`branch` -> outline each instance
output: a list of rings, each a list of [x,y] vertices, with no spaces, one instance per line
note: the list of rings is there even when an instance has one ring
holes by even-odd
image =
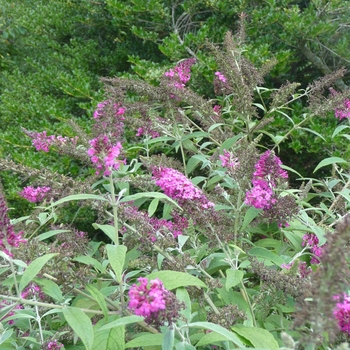
[[[325,75],[330,74],[333,72],[331,70],[324,61],[310,50],[305,41],[301,41],[299,44],[299,48],[302,54],[317,68]],[[338,90],[344,91],[350,88],[346,85],[342,79],[340,79],[335,82],[335,84]]]

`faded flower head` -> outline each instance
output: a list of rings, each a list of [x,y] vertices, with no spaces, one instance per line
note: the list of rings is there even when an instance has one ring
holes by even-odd
[[[41,187],[39,186],[35,188],[31,186],[28,186],[23,188],[23,190],[18,194],[21,196],[31,202],[36,203],[40,202],[48,196],[51,189],[50,187],[44,186]]]
[[[11,252],[11,247],[17,248],[20,243],[24,243],[27,241],[21,237],[25,233],[22,231],[16,234],[13,229],[13,227],[10,222],[10,220],[7,214],[8,210],[3,196],[0,193],[0,244],[1,250],[11,257],[14,255]]]
[[[162,189],[166,195],[175,200],[181,205],[189,201],[193,201],[198,203],[202,208],[207,209],[214,207],[214,203],[210,202],[201,190],[193,185],[193,183],[184,175],[175,169],[169,168],[155,167],[152,169],[153,177],[152,177],[155,181],[156,185]]]
[[[164,76],[168,78],[168,80],[172,83],[168,84],[171,85],[178,89],[183,89],[188,81],[190,80],[190,72],[192,65],[196,64],[196,60],[195,58],[191,58],[181,62],[173,68],[168,71],[164,73]]]

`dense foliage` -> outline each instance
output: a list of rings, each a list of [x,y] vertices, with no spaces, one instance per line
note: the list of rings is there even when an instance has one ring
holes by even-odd
[[[350,238],[348,161],[340,157],[325,157],[312,171],[320,177],[308,178],[298,173],[288,161],[283,163],[278,156],[292,133],[318,134],[307,126],[315,119],[331,117],[344,122],[350,117],[350,95],[331,89],[347,72],[343,69],[311,82],[302,90],[297,82],[287,82],[278,89],[265,88],[264,79],[273,69],[275,62],[271,60],[257,68],[244,54],[245,18],[242,14],[236,38],[226,32],[223,47],[206,42],[207,51],[218,69],[212,71],[212,98],[205,98],[191,89],[192,72],[200,62],[190,57],[164,72],[155,86],[144,80],[127,77],[103,78],[105,99],[96,105],[90,129],[85,130],[71,120],[70,124],[76,135],[61,135],[23,129],[38,153],[75,159],[83,176],[77,178],[47,169],[37,169],[4,158],[0,160],[0,169],[18,174],[27,184],[18,195],[35,205],[28,215],[10,222],[5,197],[0,198],[2,260],[1,317],[3,328],[1,340],[4,349],[77,349],[154,348],[171,349],[218,348],[311,349],[348,348],[344,342],[349,337],[349,266],[347,251]],[[79,212],[90,210],[91,225],[99,235],[94,237],[79,229]],[[348,124],[334,126],[332,136],[347,136]],[[291,127],[272,125],[278,115],[290,121]],[[288,178],[294,172],[299,178],[299,186],[288,187]],[[323,178],[320,171],[333,165],[333,173]],[[297,121],[292,119],[300,104],[303,110]],[[66,211],[75,211],[70,221],[66,219]]]

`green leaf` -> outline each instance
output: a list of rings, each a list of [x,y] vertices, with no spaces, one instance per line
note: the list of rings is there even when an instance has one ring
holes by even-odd
[[[278,343],[271,333],[265,329],[254,327],[248,327],[241,325],[236,325],[232,327],[233,331],[250,341],[253,346],[259,348],[265,348],[271,350],[279,350],[279,346]]]
[[[274,263],[279,266],[284,263],[283,259],[278,255],[267,249],[260,247],[254,247],[249,251],[249,255],[250,255],[266,259]]]
[[[207,288],[206,284],[200,280],[196,277],[184,272],[173,271],[169,270],[164,270],[162,271],[154,272],[147,276],[148,279],[151,280],[158,278],[162,281],[166,289],[170,290],[175,289],[179,287],[190,286],[196,286],[204,288]]]
[[[40,257],[36,259],[27,267],[22,276],[19,286],[19,292],[22,292],[24,289],[34,278],[40,271],[45,264],[51,259],[55,256],[59,254],[57,253],[51,253]]]
[[[196,328],[207,329],[217,333],[223,336],[234,344],[237,345],[242,348],[246,348],[245,347],[241,341],[234,333],[229,331],[225,328],[219,325],[209,322],[194,322],[196,323],[191,323],[187,326],[191,328]]]
[[[106,246],[108,259],[113,270],[115,274],[117,283],[121,283],[122,281],[122,274],[124,266],[126,253],[127,251],[127,247],[122,245],[118,245],[118,246],[108,244],[107,246]]]
[[[73,260],[84,264],[93,266],[96,269],[101,272],[104,272],[105,270],[105,269],[100,262],[96,259],[92,257],[88,256],[79,256],[73,259]]]
[[[50,237],[54,236],[58,234],[67,232],[71,232],[71,230],[52,230],[48,231],[39,235],[37,238],[40,241],[42,241]]]
[[[314,134],[319,137],[324,141],[326,141],[322,135],[315,131],[311,129],[304,127],[299,127],[298,129],[304,130]]]
[[[196,347],[208,345],[210,344],[211,345],[218,342],[227,341],[227,338],[223,335],[219,334],[215,332],[211,332],[206,334],[197,342]]]
[[[13,329],[11,329],[4,331],[0,336],[0,345],[4,343],[11,337],[13,333]]]
[[[116,234],[115,227],[111,225],[106,225],[108,224],[103,225],[95,223],[92,225],[95,229],[99,229],[101,230],[110,238],[112,242],[116,243]]]
[[[164,336],[162,344],[162,350],[173,350],[175,333],[175,329],[172,327],[168,327],[168,328]]]
[[[101,331],[101,328],[95,330],[94,339],[92,350],[124,350],[125,340],[125,326],[119,326],[111,329]]]
[[[141,192],[143,193],[139,193],[127,196],[120,200],[120,203],[126,202],[133,201],[143,198],[156,198],[160,200],[165,200],[171,203],[175,206],[182,211],[182,209],[176,202],[166,195],[162,193],[158,192]]]
[[[193,155],[188,161],[186,165],[186,168],[187,174],[190,174],[201,161],[202,160],[195,157]]]
[[[331,137],[333,138],[337,135],[343,130],[347,128],[349,128],[349,126],[347,125],[339,125],[334,131]]]
[[[86,350],[91,350],[93,346],[94,342],[94,332],[92,324],[90,318],[82,311],[78,308],[72,307],[63,308],[63,314],[66,320],[69,325],[78,336],[81,340],[85,346]]]
[[[108,316],[108,310],[107,306],[106,301],[103,294],[96,288],[94,286],[87,284],[86,287],[87,290],[93,297],[99,305],[104,316],[106,319]]]
[[[325,166],[326,166],[337,163],[344,163],[348,164],[348,162],[343,159],[339,157],[330,157],[321,161],[316,167],[313,172],[314,173],[321,168]]]
[[[244,136],[244,134],[238,134],[231,138],[229,138],[225,140],[220,148],[220,153],[221,155],[224,149],[229,150],[238,140]]]
[[[162,345],[164,336],[165,335],[160,333],[158,334],[148,334],[142,335],[132,340],[125,344],[125,348],[136,348],[140,347],[143,348],[147,343],[147,346],[158,346]]]
[[[179,301],[184,303],[185,305],[185,309],[183,310],[181,310],[181,312],[185,317],[188,323],[191,319],[191,312],[192,314],[191,305],[191,300],[189,295],[186,289],[182,287],[176,289],[176,297]]]
[[[99,195],[89,194],[80,194],[76,195],[71,195],[63,198],[51,204],[49,207],[50,208],[54,207],[67,202],[81,200],[94,200],[107,201],[109,200],[104,197]]]
[[[242,232],[251,222],[253,220],[258,216],[261,211],[261,209],[257,209],[254,207],[249,207],[249,208],[246,213],[244,217],[243,223],[241,229]]]
[[[42,279],[36,278],[35,281],[37,284],[41,286],[43,292],[47,295],[54,299],[54,300],[59,302],[63,301],[63,296],[61,291],[58,285],[53,281],[46,279]]]
[[[148,214],[150,218],[156,211],[158,207],[159,201],[159,199],[158,198],[154,198],[151,202],[148,208]]]
[[[240,270],[227,269],[226,274],[227,274],[225,288],[226,286],[226,290],[228,290],[233,287],[240,283],[242,281],[244,274],[244,272]]]
[[[133,315],[131,316],[127,316],[120,318],[105,325],[98,329],[100,330],[97,331],[102,331],[107,330],[112,328],[117,327],[124,325],[136,323],[141,322],[145,319],[144,318],[140,316]]]

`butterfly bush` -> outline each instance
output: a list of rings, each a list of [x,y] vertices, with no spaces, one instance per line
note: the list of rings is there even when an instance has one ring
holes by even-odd
[[[57,340],[53,340],[53,341],[48,342],[46,346],[45,343],[43,349],[48,350],[59,350],[65,346],[63,344],[58,342]]]
[[[263,154],[261,155],[255,166],[252,182],[253,187],[248,191],[246,193],[245,203],[259,209],[269,210],[277,201],[277,199],[273,189],[276,188],[281,179],[287,179],[289,174],[281,168],[282,162],[272,151],[268,150]]]
[[[13,227],[10,222],[8,215],[8,209],[4,197],[0,194],[0,246],[1,250],[11,257],[14,255],[11,252],[11,248],[18,248],[21,243],[27,243],[26,239],[21,238],[25,232],[21,231],[16,234],[14,231]]]
[[[302,246],[308,246],[311,250],[311,252],[315,255],[310,259],[311,264],[320,264],[320,260],[316,257],[321,257],[323,252],[324,247],[323,246],[319,246],[319,241],[318,237],[314,234],[313,233],[309,233],[305,235],[304,234],[302,241]]]
[[[214,207],[214,203],[210,202],[208,199],[200,189],[194,186],[192,182],[184,175],[178,171],[174,169],[170,168],[154,167],[152,170],[153,177],[151,178],[155,180],[156,185],[160,187],[166,195],[175,200],[177,200],[180,205],[184,204],[188,201],[195,201],[198,205],[204,209],[208,209]]]
[[[47,186],[41,186],[36,187],[28,186],[23,188],[23,190],[18,194],[21,196],[31,202],[36,203],[40,202],[49,195],[49,193],[51,190],[51,188]]]
[[[184,89],[184,88],[186,84],[190,79],[191,75],[190,74],[191,67],[196,63],[196,59],[195,58],[191,58],[181,62],[173,68],[163,74],[170,81],[169,85],[173,86],[178,89]]]
[[[32,140],[32,144],[37,151],[43,151],[47,153],[49,152],[51,146],[55,146],[59,148],[68,144],[69,144],[73,147],[76,147],[78,142],[78,137],[76,136],[71,138],[58,135],[47,135],[47,131],[37,132],[30,131],[22,128],[25,134],[29,136]]]
[[[349,99],[345,99],[343,103],[344,107],[339,109],[336,109],[335,112],[335,117],[339,119],[339,120],[346,119],[350,118],[350,101]]]
[[[348,335],[350,335],[350,296],[345,294],[343,296],[337,295],[333,298],[339,302],[337,302],[333,312],[334,316],[337,321],[340,330]]]
[[[133,284],[129,291],[129,302],[128,306],[134,313],[136,315],[147,317],[149,317],[153,314],[155,314],[162,310],[166,309],[165,296],[169,291],[164,288],[163,283],[159,279],[151,280],[148,288],[148,279],[141,277],[138,279],[139,285]]]
[[[215,72],[215,76],[221,81],[224,83],[226,83],[227,79],[226,81],[226,77],[220,72],[219,71]]]

